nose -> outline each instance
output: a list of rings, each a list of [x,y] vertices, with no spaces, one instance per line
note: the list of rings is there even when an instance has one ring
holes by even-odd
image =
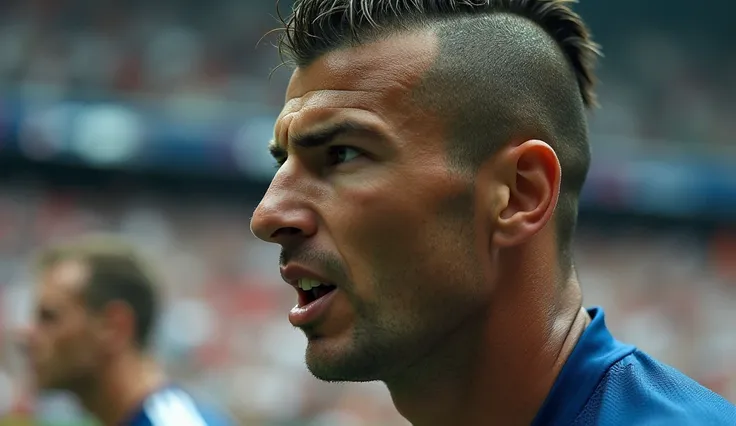
[[[317,230],[317,219],[314,210],[307,205],[300,196],[289,189],[272,185],[266,193],[254,212],[251,221],[251,230],[254,235],[261,240],[286,246],[307,238],[315,234]]]

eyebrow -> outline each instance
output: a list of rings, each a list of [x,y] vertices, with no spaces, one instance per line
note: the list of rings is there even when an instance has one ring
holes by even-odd
[[[304,148],[316,148],[327,144],[339,137],[351,134],[368,134],[375,135],[376,131],[370,127],[354,121],[345,121],[333,124],[320,129],[303,134],[293,134],[289,139],[289,143]],[[268,148],[273,157],[278,160],[286,158],[287,154],[286,148],[275,140],[270,140]]]

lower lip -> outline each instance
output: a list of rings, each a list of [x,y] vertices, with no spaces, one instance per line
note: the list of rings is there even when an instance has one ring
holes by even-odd
[[[298,305],[291,309],[289,316],[290,323],[295,327],[304,327],[320,319],[325,313],[331,304],[335,294],[340,290],[336,289],[306,305],[300,307]]]

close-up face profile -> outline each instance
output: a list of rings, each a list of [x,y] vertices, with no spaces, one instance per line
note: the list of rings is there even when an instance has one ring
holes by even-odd
[[[325,380],[371,380],[388,378],[440,343],[444,336],[480,309],[484,292],[482,272],[477,267],[479,254],[486,248],[488,235],[477,233],[473,179],[449,167],[441,120],[429,113],[411,97],[436,54],[436,43],[429,33],[415,33],[328,53],[307,67],[295,70],[288,87],[286,104],[276,124],[271,151],[281,165],[252,219],[252,231],[261,239],[282,245],[281,268],[283,278],[297,289],[298,303],[289,316],[293,325],[301,328],[308,337],[307,364],[312,373]]]
[[[36,387],[40,389],[56,389],[73,390],[94,377],[95,368],[99,361],[99,349],[95,342],[93,329],[95,322],[83,303],[82,294],[86,272],[84,265],[75,261],[65,261],[49,267],[40,274],[32,327],[27,332],[25,344]]]

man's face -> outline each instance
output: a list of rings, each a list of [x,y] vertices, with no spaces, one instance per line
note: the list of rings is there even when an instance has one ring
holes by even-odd
[[[35,377],[36,384],[39,389],[55,389],[76,390],[93,379],[101,358],[95,331],[95,320],[88,312],[83,303],[81,294],[87,273],[85,265],[74,261],[65,261],[51,267],[42,273],[35,308],[33,324],[26,337],[29,361]]]
[[[303,330],[308,339],[306,362],[312,373],[323,380],[386,380],[445,342],[445,337],[487,304],[489,290],[478,255],[487,251],[488,233],[478,232],[472,179],[448,168],[441,122],[412,101],[412,92],[436,56],[436,40],[428,34],[416,34],[397,37],[356,48],[329,53],[305,69],[297,69],[289,84],[286,104],[276,124],[273,150],[282,164],[252,218],[252,229],[259,238],[282,245],[282,274],[289,282],[308,277],[334,286],[317,291],[300,291],[298,305],[313,304],[292,311],[290,321]]]

